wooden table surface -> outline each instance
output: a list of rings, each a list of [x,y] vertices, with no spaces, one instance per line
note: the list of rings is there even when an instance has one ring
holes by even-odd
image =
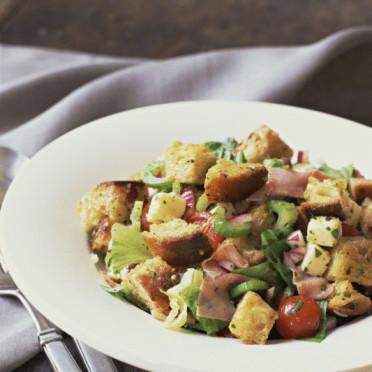
[[[340,29],[359,25],[372,24],[372,0],[0,0],[0,40],[5,43],[33,45],[117,55],[161,58],[220,48],[245,46],[286,45],[309,43]]]

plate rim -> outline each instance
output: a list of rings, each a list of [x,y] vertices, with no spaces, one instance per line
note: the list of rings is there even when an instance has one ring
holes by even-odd
[[[302,111],[306,113],[318,115],[322,117],[327,116],[343,121],[343,123],[354,127],[358,126],[370,132],[370,128],[362,124],[346,118],[314,110],[288,105],[257,101],[237,101],[215,100],[203,100],[199,101],[187,101],[166,103],[141,107],[116,113],[103,117],[82,125],[60,136],[52,141],[36,153],[24,168],[19,171],[21,175],[29,165],[33,161],[44,154],[49,148],[54,146],[55,143],[74,135],[78,132],[89,130],[94,127],[100,125],[102,121],[107,121],[115,117],[119,117],[123,115],[130,115],[139,111],[157,110],[169,107],[197,105],[213,105],[217,104],[238,105],[246,105],[266,107],[276,107],[280,110],[298,111]],[[9,252],[9,248],[3,248],[3,255],[7,266],[16,284],[25,294],[27,298],[30,298],[32,303],[36,303],[36,307],[41,309],[41,312],[50,313],[46,299],[34,295],[34,289],[27,287],[27,279],[17,270],[15,262]],[[134,353],[127,348],[126,351],[121,353],[120,360],[135,366],[152,370],[166,370],[190,371],[190,368],[184,368],[172,363],[168,363],[163,360],[150,361],[143,357],[143,353]],[[5,213],[14,188],[14,182],[12,182],[8,191],[5,196],[3,205],[7,207],[1,209],[0,214],[0,230],[3,233],[4,225]],[[88,335],[80,334],[79,338],[83,340],[89,338]],[[59,322],[60,318],[56,323],[62,324],[70,323],[67,321]],[[1,244],[3,241],[5,234],[1,234]],[[99,350],[110,355],[107,351]],[[361,368],[357,364],[354,368]],[[65,329],[70,328],[70,324],[68,327],[62,327]],[[112,356],[117,359],[118,355]],[[16,180],[21,176],[17,175]],[[197,369],[191,369],[196,371]]]

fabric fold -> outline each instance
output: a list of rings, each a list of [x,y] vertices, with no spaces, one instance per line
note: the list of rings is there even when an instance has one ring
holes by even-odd
[[[291,104],[307,104],[308,108],[319,107],[328,112],[344,113],[352,119],[367,118],[372,124],[372,107],[366,103],[372,92],[372,27],[359,27],[338,32],[310,45],[303,46],[271,48],[267,47],[222,50],[162,60],[150,60],[104,56],[44,49],[0,45],[0,145],[9,147],[30,156],[54,139],[64,133],[92,120],[121,111],[153,104],[190,100],[257,100]],[[11,371],[39,353],[36,333],[31,320],[16,300],[0,296],[0,371]],[[343,90],[349,90],[353,101],[343,99],[338,90],[341,75],[343,82]],[[329,96],[324,96],[323,87],[328,86]],[[48,371],[44,361],[39,371]],[[122,364],[121,371],[129,368]],[[360,77],[356,84],[354,76]]]

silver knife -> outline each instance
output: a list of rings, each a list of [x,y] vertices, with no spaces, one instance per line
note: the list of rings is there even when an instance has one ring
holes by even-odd
[[[112,359],[101,353],[92,348],[78,340],[79,339],[74,338],[74,341],[82,357],[84,363],[88,371],[89,372],[117,372],[117,369]]]

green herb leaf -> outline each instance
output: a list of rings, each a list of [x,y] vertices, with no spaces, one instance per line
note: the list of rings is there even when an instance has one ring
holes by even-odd
[[[327,313],[328,301],[326,300],[320,300],[322,301],[317,301],[317,303],[320,309],[321,313],[321,319],[319,327],[317,332],[313,337],[302,339],[306,341],[316,342],[320,342],[324,340],[326,338],[327,334]]]
[[[271,263],[267,260],[265,262],[252,266],[245,268],[238,269],[234,270],[234,273],[245,275],[252,278],[257,278],[267,282],[271,285],[279,288],[283,288],[283,282],[280,275],[278,273],[273,267]]]
[[[298,311],[303,307],[304,303],[302,300],[298,300],[300,301],[297,301],[295,305],[289,312],[290,315],[294,315],[297,314]]]
[[[287,285],[291,287],[295,287],[292,281],[292,272],[282,263],[283,257],[283,252],[288,248],[284,240],[279,240],[273,230],[268,229],[261,234],[261,245],[265,255],[272,265],[282,278]]]

